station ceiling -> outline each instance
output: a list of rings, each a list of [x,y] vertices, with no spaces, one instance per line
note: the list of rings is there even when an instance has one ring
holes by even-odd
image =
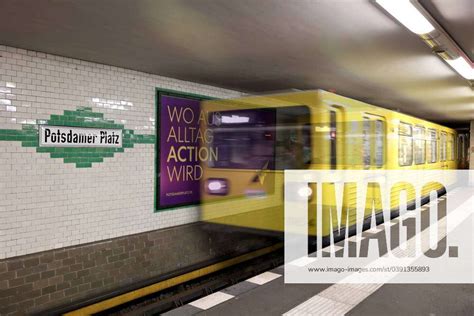
[[[1,0],[0,5],[0,44],[34,50],[122,67],[252,93],[291,89],[308,89],[321,88],[378,105],[439,122],[461,123],[474,119],[474,91],[469,84],[440,59],[414,34],[410,32],[368,0],[120,0]],[[472,60],[474,56],[474,0],[419,0],[425,8],[438,21]]]

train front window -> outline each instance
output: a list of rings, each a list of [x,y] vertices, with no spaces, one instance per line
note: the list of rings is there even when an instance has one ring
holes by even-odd
[[[275,140],[275,111],[270,109],[256,109],[254,110],[242,110],[218,112],[211,113],[213,123],[210,127],[213,139],[211,146],[217,151],[217,159],[213,161],[209,161],[209,166],[216,168],[251,169],[274,168]]]
[[[209,121],[214,122],[208,127],[212,130],[213,140],[211,146],[217,148],[218,159],[214,161],[209,161],[209,167],[216,168],[243,169],[298,169],[305,168],[311,161],[311,152],[309,118],[309,109],[305,106],[293,106],[295,107],[273,108],[225,111],[209,113],[214,117]]]

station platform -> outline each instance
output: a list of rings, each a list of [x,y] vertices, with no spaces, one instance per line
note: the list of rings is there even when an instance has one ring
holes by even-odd
[[[473,0],[398,0],[296,1],[202,0],[196,1],[104,0],[100,1],[0,0],[0,316],[166,315],[325,315],[357,314],[374,315],[474,315],[474,83]],[[472,204],[450,217],[448,210],[468,201]],[[434,240],[425,223],[446,238]],[[438,198],[442,206],[445,200],[446,212],[433,212]],[[459,198],[448,195],[465,187],[469,189]]]
[[[376,284],[349,284],[345,283],[327,284],[285,284],[284,275],[285,266],[283,265],[265,272],[172,310],[164,314],[168,316],[195,315],[345,315],[381,315],[383,310],[383,315],[472,315],[474,310],[474,284],[398,284],[394,283]],[[384,228],[401,224],[392,220],[389,225],[381,224],[364,232],[361,237],[361,243],[369,242],[369,236],[374,237],[384,233]],[[333,248],[327,247],[321,250],[325,252],[338,252],[343,251],[344,241],[335,244]],[[414,211],[409,211],[401,216],[401,221],[414,220]],[[438,208],[446,208],[446,196],[438,198]],[[429,216],[429,205],[421,206],[421,216]],[[446,238],[439,235],[439,240]],[[354,241],[349,240],[346,246]],[[412,233],[408,238],[416,236]]]

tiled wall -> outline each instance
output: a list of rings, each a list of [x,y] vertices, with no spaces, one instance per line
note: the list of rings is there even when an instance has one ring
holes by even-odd
[[[239,96],[238,92],[167,78],[109,66],[8,47],[0,46],[0,131],[0,181],[0,259],[6,258],[168,227],[197,221],[197,208],[182,208],[171,211],[154,213],[154,144],[136,142],[133,147],[104,158],[102,163],[83,164],[79,161],[65,161],[65,157],[47,152],[38,152],[35,144],[20,138],[14,139],[10,137],[30,128],[36,128],[36,124],[53,119],[52,115],[64,115],[65,111],[90,110],[140,135],[154,135],[155,91],[156,87],[223,98]]]

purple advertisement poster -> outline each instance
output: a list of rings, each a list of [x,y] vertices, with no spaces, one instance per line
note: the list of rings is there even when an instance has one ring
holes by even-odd
[[[200,166],[199,155],[200,131],[199,132],[200,116],[200,101],[196,100],[164,95],[161,95],[160,102],[161,106],[159,110],[160,120],[160,170],[159,207],[168,207],[172,206],[198,203],[200,198],[200,179],[202,175],[202,170]]]

